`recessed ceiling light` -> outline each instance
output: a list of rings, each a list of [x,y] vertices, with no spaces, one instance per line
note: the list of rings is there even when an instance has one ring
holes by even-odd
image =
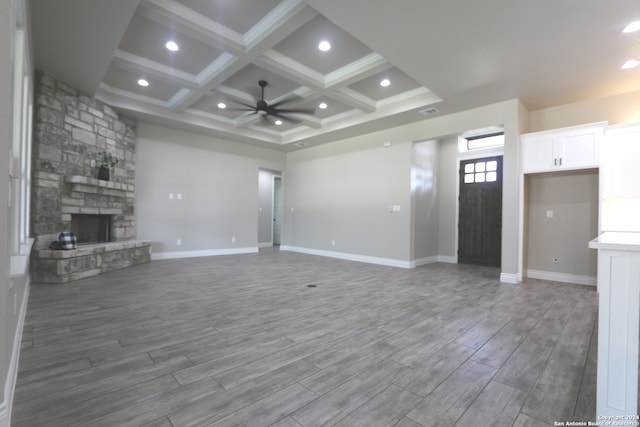
[[[139,86],[145,87],[149,86],[149,82],[147,80],[143,79],[139,79],[137,82]]]
[[[640,30],[640,21],[634,21],[626,26],[623,30],[623,33],[632,33]]]
[[[283,121],[281,120],[276,120],[274,123],[279,126],[283,124]]]
[[[173,41],[168,41],[165,45],[165,47],[169,50],[174,52],[179,50],[179,46]]]
[[[640,61],[636,60],[630,60],[626,62],[621,66],[621,69],[630,69],[638,66],[639,64],[640,66]]]
[[[325,102],[321,102],[323,103],[320,103],[318,107],[321,109],[325,109],[329,107],[328,106]]]
[[[220,102],[216,105],[219,107],[217,108],[224,109],[228,106],[223,102]]]
[[[324,40],[320,42],[318,46],[318,49],[324,52],[328,51],[331,49],[331,45],[328,41]]]
[[[380,84],[382,87],[386,87],[390,86],[391,83],[389,79],[385,78],[386,79],[381,80]]]

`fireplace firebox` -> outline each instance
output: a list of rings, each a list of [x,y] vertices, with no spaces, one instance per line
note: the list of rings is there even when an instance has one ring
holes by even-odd
[[[78,244],[84,244],[110,242],[111,240],[111,215],[80,214],[71,214],[71,230],[76,236]]]

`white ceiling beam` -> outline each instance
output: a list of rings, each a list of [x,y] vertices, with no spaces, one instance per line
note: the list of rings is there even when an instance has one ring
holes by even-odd
[[[142,71],[146,75],[152,76],[158,79],[168,83],[192,89],[196,89],[198,86],[196,76],[156,62],[118,49],[114,53],[112,64],[117,67],[125,70],[132,71],[137,73]]]
[[[303,124],[315,129],[320,129],[322,125],[322,120],[317,117],[304,114],[287,113],[286,115],[300,121]]]
[[[330,96],[338,101],[358,109],[364,112],[370,113],[376,111],[376,101],[358,92],[347,87],[344,87],[336,91],[331,92]]]
[[[326,75],[324,79],[325,88],[330,89],[335,89],[349,85],[355,82],[389,69],[393,67],[388,61],[378,54],[374,52]]]
[[[324,75],[292,59],[273,50],[268,50],[260,57],[256,59],[255,63],[261,67],[294,81],[299,84],[310,88],[316,91],[322,91],[324,88]]]
[[[247,52],[257,48],[265,51],[264,47],[258,48],[266,42],[272,46],[276,43],[270,38],[274,37],[279,41],[293,32],[301,26],[317,15],[317,12],[307,6],[303,0],[284,0],[264,17],[248,31],[243,35],[243,43]],[[284,28],[285,33],[281,33]]]
[[[208,93],[214,88],[225,80],[231,75],[239,71],[250,62],[245,59],[241,59],[229,54],[224,53],[198,75],[199,88],[193,90],[188,93],[183,93],[179,96],[175,96],[171,101],[171,109],[174,111],[183,111]]]
[[[140,11],[146,17],[171,28],[178,24],[177,30],[198,40],[219,49],[224,48],[228,49],[235,53],[240,53],[245,51],[245,46],[242,35],[217,22],[210,19],[172,0],[145,0],[141,5]]]
[[[204,37],[214,37],[208,32],[213,31],[218,40],[226,44],[230,43],[235,54],[225,53],[199,74],[197,79],[200,86],[189,93],[181,92],[170,101],[172,111],[183,111],[229,77],[251,63],[262,54],[264,49],[268,49],[285,38],[318,14],[301,0],[288,0],[282,3],[252,28],[244,38],[227,28],[216,23],[211,30],[202,27],[203,24],[215,22],[188,9],[172,0],[146,0],[161,11],[173,14],[180,13],[181,22]]]

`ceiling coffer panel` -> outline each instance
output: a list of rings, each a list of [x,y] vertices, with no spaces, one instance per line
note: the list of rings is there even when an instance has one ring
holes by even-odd
[[[234,139],[268,141],[278,146],[291,146],[300,140],[318,137],[328,130],[332,132],[383,118],[375,103],[405,93],[415,98],[413,91],[420,86],[371,49],[301,0],[272,0],[257,2],[250,0],[142,0],[126,30],[99,92],[115,106],[135,115],[138,111],[148,120],[151,109],[158,121],[166,123],[176,121]],[[424,98],[423,108],[438,100],[434,95]],[[379,79],[389,78],[389,85],[381,88]],[[136,83],[143,78],[148,84],[144,87]],[[323,41],[329,46],[320,49]]]

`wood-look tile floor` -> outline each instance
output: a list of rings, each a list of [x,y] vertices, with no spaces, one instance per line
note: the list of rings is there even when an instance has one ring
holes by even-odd
[[[498,269],[438,263],[409,270],[268,250],[256,254],[159,261],[64,285],[33,285],[26,318],[13,411],[13,426],[307,426],[549,426],[555,421],[587,421],[595,418],[596,296],[595,288],[532,280],[518,285],[500,284]]]

